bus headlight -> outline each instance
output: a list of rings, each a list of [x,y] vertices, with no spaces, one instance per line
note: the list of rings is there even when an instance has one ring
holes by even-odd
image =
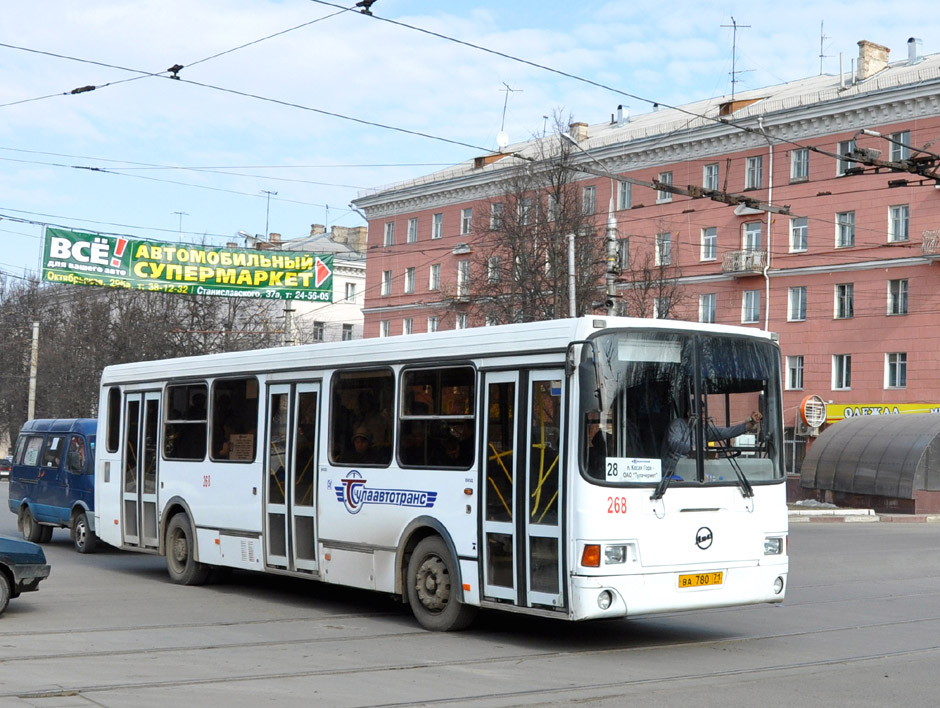
[[[764,555],[780,555],[783,551],[783,538],[779,537],[765,537],[764,544]]]
[[[774,582],[773,587],[774,594],[779,595],[783,591],[784,587],[784,581],[782,577],[778,576]]]
[[[622,564],[626,562],[627,558],[627,545],[610,545],[604,547],[605,564]]]
[[[608,590],[603,590],[598,596],[597,602],[600,609],[603,611],[607,610],[611,606],[613,598],[612,593]]]

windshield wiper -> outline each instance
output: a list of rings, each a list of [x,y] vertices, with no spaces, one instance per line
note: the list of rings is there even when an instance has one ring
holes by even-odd
[[[728,461],[737,476],[742,495],[746,498],[752,498],[754,494],[752,486],[729,448],[726,440],[719,441],[718,449]]]

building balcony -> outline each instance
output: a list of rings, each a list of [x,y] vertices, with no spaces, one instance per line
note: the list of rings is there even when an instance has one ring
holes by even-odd
[[[928,230],[923,232],[922,243],[921,245],[922,255],[926,257],[932,261],[940,259],[940,230]]]
[[[725,252],[722,257],[722,272],[737,277],[744,277],[762,274],[768,262],[768,255],[766,251],[754,250],[737,251]]]

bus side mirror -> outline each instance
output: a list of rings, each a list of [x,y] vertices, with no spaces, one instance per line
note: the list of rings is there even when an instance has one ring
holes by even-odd
[[[579,374],[580,412],[581,415],[592,412],[599,412],[601,409],[597,386],[597,376],[594,363],[588,359],[580,363],[578,367]]]

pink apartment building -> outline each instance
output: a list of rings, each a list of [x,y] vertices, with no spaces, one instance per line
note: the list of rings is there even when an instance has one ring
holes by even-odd
[[[586,209],[593,210],[598,239],[604,240],[612,200],[623,266],[651,251],[657,262],[667,263],[680,295],[666,309],[673,318],[759,327],[778,332],[785,360],[786,419],[792,427],[803,396],[815,393],[828,403],[829,419],[884,409],[940,408],[940,258],[940,59],[940,55],[921,56],[919,40],[911,39],[907,58],[889,62],[887,48],[862,41],[855,75],[825,75],[630,117],[619,111],[607,123],[570,126],[578,148],[570,158],[594,174],[577,173]],[[557,135],[505,147],[504,152],[480,156],[431,175],[364,194],[354,202],[369,218],[364,336],[375,337],[486,324],[475,320],[465,298],[478,221],[500,203],[509,170],[559,144]],[[643,186],[655,182],[681,188],[702,187],[754,199],[748,204],[729,204]],[[616,277],[618,294],[633,288],[628,267]],[[598,281],[598,315],[604,314],[604,277]]]

